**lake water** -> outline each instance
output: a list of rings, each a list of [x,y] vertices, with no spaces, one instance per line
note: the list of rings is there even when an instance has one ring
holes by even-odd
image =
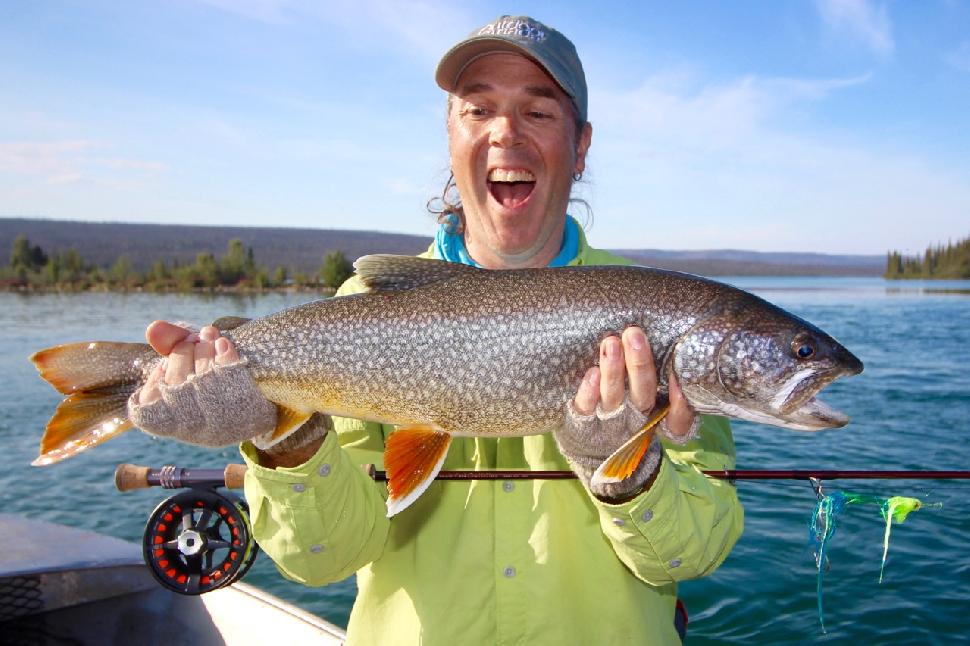
[[[922,509],[894,528],[883,584],[878,583],[884,524],[876,507],[849,507],[829,547],[830,566],[824,588],[827,634],[821,634],[816,610],[814,558],[807,543],[808,525],[817,498],[805,482],[737,483],[746,512],[746,532],[725,564],[710,577],[681,585],[691,619],[687,644],[728,643],[928,644],[968,642],[970,634],[970,481],[830,481],[825,488],[884,496],[909,495],[943,506]],[[726,278],[816,323],[839,339],[867,364],[864,374],[829,386],[826,401],[851,415],[853,422],[845,429],[810,434],[745,423],[735,423],[739,469],[967,469],[970,452],[970,282],[900,283],[858,278]],[[31,351],[59,343],[88,340],[140,341],[150,319],[208,321],[223,315],[258,316],[311,299],[305,294],[230,296],[119,294],[36,295],[0,294],[0,369],[5,377],[0,407],[0,493],[4,511],[34,516],[139,542],[147,515],[169,493],[159,489],[119,494],[111,478],[118,462],[215,468],[240,459],[234,449],[205,450],[157,440],[133,431],[64,463],[45,468],[30,468],[44,425],[60,397],[39,378],[26,358]],[[346,623],[355,590],[352,579],[323,588],[306,588],[284,580],[263,555],[245,579],[338,624]]]

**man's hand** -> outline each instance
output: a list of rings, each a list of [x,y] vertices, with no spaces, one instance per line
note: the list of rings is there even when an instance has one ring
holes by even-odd
[[[599,403],[601,412],[609,413],[619,409],[627,396],[632,405],[641,413],[649,414],[655,406],[658,380],[650,345],[642,329],[638,327],[628,327],[619,338],[611,335],[601,342],[599,367],[595,366],[588,370],[573,401],[574,408],[580,415],[593,415]],[[668,435],[675,440],[686,437],[692,429],[695,419],[695,414],[684,397],[675,377],[671,375],[668,387],[670,408],[666,421]]]
[[[136,412],[143,423],[160,422],[160,427],[144,429],[157,435],[169,435],[187,442],[218,445],[252,439],[252,429],[259,429],[268,419],[275,419],[275,409],[263,396],[241,366],[234,374],[230,383],[222,379],[220,384],[226,391],[235,392],[244,403],[244,408],[255,411],[254,420],[241,419],[224,411],[226,407],[198,406],[196,397],[177,403],[171,395],[163,403],[163,386],[166,393],[184,384],[191,375],[197,376],[196,387],[205,390],[213,367],[234,366],[241,358],[232,343],[213,326],[203,327],[197,334],[184,327],[160,320],[152,323],[146,330],[146,340],[161,355],[167,357],[152,373],[137,394]],[[330,419],[317,413],[302,427],[282,442],[266,450],[257,450],[262,465],[269,468],[299,466],[315,454],[330,426]],[[186,430],[173,426],[175,419],[188,416],[189,412],[208,420],[203,424],[202,419],[194,424],[181,424],[192,428]]]
[[[161,397],[160,384],[172,386],[184,383],[190,374],[201,374],[212,369],[213,365],[225,365],[237,362],[240,358],[231,342],[220,335],[219,330],[212,326],[203,327],[197,335],[187,328],[159,320],[152,323],[146,330],[146,340],[160,355],[168,357],[150,375],[138,394],[138,403],[144,405],[153,403]]]
[[[128,401],[128,413],[134,425],[151,434],[198,445],[220,447],[263,436],[273,431],[276,424],[276,406],[265,398],[252,378],[246,363],[216,328],[209,326],[196,335],[187,328],[156,320],[146,331],[146,338],[155,350],[166,357],[152,372],[146,382]]]
[[[579,478],[596,497],[606,502],[616,503],[631,499],[650,487],[660,464],[661,450],[658,442],[653,442],[633,473],[619,482],[592,484],[592,476],[601,464],[644,426],[656,404],[658,379],[650,346],[644,333],[639,327],[629,327],[619,336],[605,338],[600,345],[599,365],[588,370],[574,398],[567,406],[565,424],[553,433],[560,449]],[[656,431],[678,443],[683,443],[690,439],[696,417],[675,381],[672,377],[669,389],[670,410]]]

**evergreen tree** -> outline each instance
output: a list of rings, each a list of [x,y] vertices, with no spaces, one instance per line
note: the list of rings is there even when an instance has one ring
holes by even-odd
[[[229,241],[226,254],[221,260],[219,264],[219,279],[222,285],[236,285],[244,276],[247,263],[247,254],[241,240],[233,238]]]
[[[274,286],[284,286],[288,278],[288,271],[286,267],[281,265],[276,268],[274,272],[272,281]]]
[[[9,265],[16,270],[22,270],[32,272],[42,269],[48,261],[48,258],[39,245],[31,246],[29,241],[24,235],[20,235],[15,238],[12,247]]]
[[[220,276],[219,267],[212,253],[198,253],[195,265],[191,268],[193,286],[198,287],[202,287],[211,289],[217,286],[220,282]]]
[[[347,260],[342,251],[334,251],[329,253],[325,256],[324,261],[319,273],[322,281],[325,286],[336,289],[353,274],[353,266],[351,262]]]
[[[124,289],[128,289],[136,282],[136,278],[130,258],[126,254],[122,254],[115,262],[112,266],[109,272],[109,280],[115,285]]]
[[[884,277],[892,279],[970,279],[970,237],[955,243],[948,241],[947,245],[928,246],[923,256],[904,257],[896,250],[887,253],[887,263]]]

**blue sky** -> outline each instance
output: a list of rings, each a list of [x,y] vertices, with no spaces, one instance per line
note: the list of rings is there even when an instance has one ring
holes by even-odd
[[[587,70],[594,135],[586,178],[576,193],[592,204],[591,242],[603,247],[883,253],[890,248],[914,252],[933,244],[970,235],[970,2],[953,0],[898,1],[826,0],[739,2],[539,2],[503,3],[269,0],[171,0],[166,2],[32,1],[0,2],[0,216],[122,221],[368,229],[432,235],[435,224],[423,207],[448,178],[443,93],[432,81],[439,55],[473,28],[503,13],[532,15],[573,38]]]

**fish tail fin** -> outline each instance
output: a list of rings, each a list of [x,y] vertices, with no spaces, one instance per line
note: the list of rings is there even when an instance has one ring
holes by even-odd
[[[146,364],[159,356],[146,344],[94,342],[66,344],[49,348],[34,353],[30,358],[42,377],[61,393],[66,395],[47,424],[40,446],[40,454],[31,464],[36,466],[53,464],[110,439],[131,428],[132,424],[128,418],[127,401],[142,383]]]
[[[669,412],[669,406],[662,406],[654,410],[642,428],[601,464],[594,473],[591,479],[591,484],[603,484],[620,482],[633,474],[647,452],[655,434],[656,426]]]
[[[385,467],[387,474],[389,496],[387,502],[387,516],[391,517],[405,509],[419,497],[430,485],[442,467],[451,441],[451,435],[445,432],[426,425],[399,426],[387,439],[385,451]]]

